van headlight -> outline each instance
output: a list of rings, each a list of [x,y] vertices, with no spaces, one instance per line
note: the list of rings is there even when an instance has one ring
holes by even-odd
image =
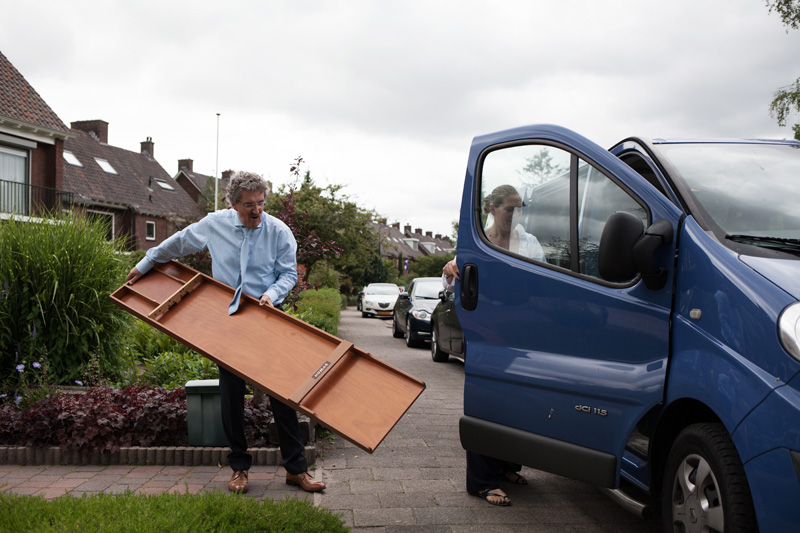
[[[800,302],[787,306],[781,314],[778,323],[778,328],[780,341],[784,348],[791,356],[800,361]]]

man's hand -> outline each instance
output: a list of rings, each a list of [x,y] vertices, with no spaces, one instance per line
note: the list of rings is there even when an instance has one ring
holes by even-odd
[[[126,280],[128,284],[132,284],[136,282],[142,275],[138,270],[136,267],[133,267],[129,273],[126,278]]]
[[[260,298],[259,303],[260,306],[265,306],[274,307],[273,303],[269,296],[265,294]]]

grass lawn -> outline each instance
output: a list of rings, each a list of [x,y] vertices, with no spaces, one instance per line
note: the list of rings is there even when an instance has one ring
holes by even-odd
[[[194,494],[135,495],[131,493],[119,494],[100,494],[78,498],[67,495],[51,500],[0,492],[0,531],[27,532],[134,532],[139,533],[154,532],[250,532],[254,531],[275,532],[341,532],[350,531],[342,523],[342,519],[326,508],[316,508],[311,503],[293,498],[288,498],[275,502],[268,500],[263,503],[252,498],[217,491]]]

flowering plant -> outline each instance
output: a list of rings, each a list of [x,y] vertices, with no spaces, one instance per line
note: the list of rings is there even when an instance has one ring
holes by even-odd
[[[50,382],[46,360],[34,361],[29,364],[24,360],[20,360],[17,354],[12,378],[6,380],[6,390],[0,389],[0,403],[12,403],[25,407],[53,393],[56,389]]]

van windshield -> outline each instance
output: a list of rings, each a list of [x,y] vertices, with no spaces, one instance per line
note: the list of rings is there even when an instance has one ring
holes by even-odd
[[[717,226],[730,238],[764,237],[776,240],[800,240],[800,146],[784,144],[750,143],[676,143],[656,145],[658,149],[678,173],[673,178],[683,181],[683,192],[700,211],[700,215]]]

